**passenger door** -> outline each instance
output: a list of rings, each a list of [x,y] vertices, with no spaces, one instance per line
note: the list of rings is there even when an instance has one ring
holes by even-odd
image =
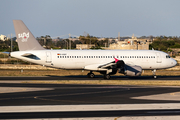
[[[51,54],[51,52],[46,52],[46,63],[51,63],[52,59]]]
[[[156,53],[156,61],[157,63],[161,63],[162,61],[162,59],[160,53]]]

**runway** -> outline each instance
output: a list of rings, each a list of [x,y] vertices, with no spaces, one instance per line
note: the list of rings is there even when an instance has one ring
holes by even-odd
[[[100,75],[96,75],[95,78],[87,78],[87,76],[81,75],[75,75],[73,76],[51,76],[35,77],[37,76],[29,77],[18,77],[20,76],[15,77],[11,77],[7,76],[9,77],[5,76],[6,77],[1,76],[0,79],[1,80],[19,80],[17,81],[24,80],[22,81],[27,80],[104,80],[102,76]],[[155,79],[151,76],[141,76],[135,77],[119,76],[111,76],[111,79],[109,80],[180,80],[180,76],[157,76],[157,79]]]
[[[121,116],[148,117],[152,117],[156,116],[160,117],[164,116],[176,116],[180,115],[180,87],[172,87],[150,86],[140,86],[106,85],[81,85],[53,84],[42,84],[22,83],[22,81],[41,80],[62,80],[67,79],[72,80],[76,79],[83,80],[89,80],[83,76],[76,77],[70,76],[61,77],[55,76],[51,76],[49,77],[0,77],[0,119],[20,119],[59,118],[85,118],[94,117],[98,118],[107,117],[111,117],[115,118]],[[180,77],[173,76],[175,77],[161,77],[157,79],[170,80],[168,79],[175,80],[180,79]],[[132,78],[120,77],[123,79],[130,79]],[[98,77],[94,79],[103,79]],[[120,78],[114,77],[114,79],[120,79]],[[142,77],[141,80],[147,77]]]

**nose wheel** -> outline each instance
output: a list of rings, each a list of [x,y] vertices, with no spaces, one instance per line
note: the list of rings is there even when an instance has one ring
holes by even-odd
[[[90,78],[94,78],[95,77],[94,73],[91,72],[87,74],[87,77]]]
[[[153,71],[152,69],[153,77],[155,80],[157,78],[156,73],[156,69],[154,69]]]

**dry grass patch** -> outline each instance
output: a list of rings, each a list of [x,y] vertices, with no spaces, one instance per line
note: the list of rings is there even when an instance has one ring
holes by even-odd
[[[23,70],[23,72],[20,70],[16,70],[18,69],[14,70],[0,69],[0,76],[62,76],[79,75],[88,75],[86,74],[90,71],[86,71],[82,72],[82,70],[61,70],[63,69],[55,70]],[[159,76],[176,76],[180,75],[180,71],[158,70],[157,69],[156,75]],[[142,74],[142,76],[152,76],[152,71],[150,70],[145,70]],[[116,76],[123,76],[125,75],[121,74],[117,73]],[[96,76],[97,75],[101,75],[100,73],[96,72],[94,72]]]
[[[22,82],[25,83],[35,83],[40,84],[38,83],[43,84],[84,84],[99,85],[140,85],[145,86],[143,85],[150,86],[180,86],[180,81],[173,80],[175,81],[169,80],[87,80],[83,81],[79,80],[61,80],[59,81],[34,81]]]

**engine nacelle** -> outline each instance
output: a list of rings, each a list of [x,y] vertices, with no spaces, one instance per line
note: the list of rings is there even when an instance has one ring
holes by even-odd
[[[134,66],[126,65],[125,66],[123,73],[128,76],[140,76],[142,72],[142,68],[140,66],[132,65]],[[121,72],[122,74],[122,71]]]

